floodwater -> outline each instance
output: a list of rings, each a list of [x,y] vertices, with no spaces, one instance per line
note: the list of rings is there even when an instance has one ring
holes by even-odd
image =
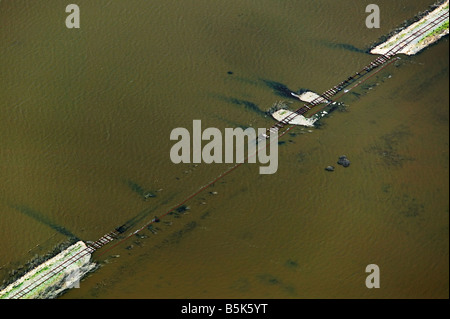
[[[71,236],[92,241],[128,221],[136,229],[155,217],[163,214],[226,170],[231,164],[173,164],[170,160],[170,131],[180,126],[192,131],[192,120],[201,119],[203,128],[268,127],[274,122],[262,113],[278,100],[287,100],[276,87],[297,90],[304,88],[322,92],[342,81],[374,58],[363,52],[377,39],[430,5],[430,1],[377,1],[381,11],[381,29],[365,28],[365,7],[370,1],[229,0],[77,1],[81,14],[81,29],[66,29],[65,1],[44,1],[6,0],[0,2],[0,124],[0,282],[28,260],[51,250],[53,246]],[[186,203],[191,210],[166,216],[156,226],[156,234],[146,229],[105,253],[97,252],[92,256],[102,266],[61,298],[449,298],[449,111],[449,46],[447,37],[415,57],[404,57],[340,100],[347,105],[346,112],[334,112],[318,130],[296,128],[280,140],[278,171],[272,175],[259,175],[259,164],[245,164]],[[369,263],[380,266],[381,289],[367,289],[365,282]],[[335,164],[339,156],[345,154],[352,163],[348,169]],[[143,201],[143,193],[150,191],[156,196]],[[333,173],[323,170],[327,165],[337,166]],[[293,109],[302,104],[291,99]]]

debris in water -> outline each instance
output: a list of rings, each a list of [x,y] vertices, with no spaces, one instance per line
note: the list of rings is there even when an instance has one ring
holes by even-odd
[[[337,162],[338,164],[343,166],[344,167],[348,167],[350,164],[351,163],[345,155],[341,155],[343,156],[340,156],[338,162]]]

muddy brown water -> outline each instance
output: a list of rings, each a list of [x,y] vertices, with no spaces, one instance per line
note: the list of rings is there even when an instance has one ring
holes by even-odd
[[[363,52],[371,43],[431,4],[426,1],[378,1],[381,11],[381,29],[367,29],[364,24],[367,1],[208,1],[77,1],[81,11],[81,29],[71,31],[65,27],[65,3],[58,1],[16,1],[1,1],[0,194],[0,281],[8,278],[9,272],[36,255],[47,253],[56,244],[72,235],[84,240],[94,240],[126,221],[134,221],[136,228],[162,214],[225,170],[228,164],[173,164],[169,159],[171,130],[179,126],[192,130],[192,119],[201,119],[203,127],[269,127],[274,122],[259,111],[269,109],[275,101],[286,99],[273,89],[279,83],[292,90],[306,88],[321,92],[339,83],[374,58]],[[80,288],[67,292],[62,298],[448,298],[448,127],[448,37],[415,57],[405,57],[380,72],[364,85],[341,99],[347,106],[346,112],[334,112],[319,129],[294,129],[280,140],[278,173],[271,175],[258,175],[258,164],[246,164],[189,202],[189,212],[170,215],[158,224],[157,235],[147,230],[101,256],[92,256],[103,266],[83,281]],[[367,289],[365,267],[373,262],[381,268],[381,289]],[[335,164],[339,156],[344,154],[352,161],[347,169]],[[142,193],[151,190],[157,196],[144,201]],[[333,173],[323,170],[327,165],[337,166]],[[301,105],[292,99],[292,107]]]

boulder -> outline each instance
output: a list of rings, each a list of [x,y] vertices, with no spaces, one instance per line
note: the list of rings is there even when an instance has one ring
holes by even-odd
[[[338,162],[337,162],[338,164],[343,166],[344,167],[348,167],[350,164],[351,163],[345,155],[341,155],[343,156],[340,156]]]

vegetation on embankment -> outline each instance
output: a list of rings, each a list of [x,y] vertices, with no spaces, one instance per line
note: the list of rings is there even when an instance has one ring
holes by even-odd
[[[402,48],[395,52],[411,55],[416,54],[431,44],[436,42],[442,37],[448,34],[449,30],[448,25],[448,19],[442,19],[443,15],[447,12],[448,15],[449,0],[446,0],[432,6],[432,10],[426,11],[426,14],[420,13],[421,19],[411,19],[412,23],[407,27],[397,28],[392,36],[383,38],[384,41],[371,49],[369,53],[376,54],[385,54],[398,47]],[[417,38],[416,33],[423,33],[425,30],[425,34],[421,37]]]

